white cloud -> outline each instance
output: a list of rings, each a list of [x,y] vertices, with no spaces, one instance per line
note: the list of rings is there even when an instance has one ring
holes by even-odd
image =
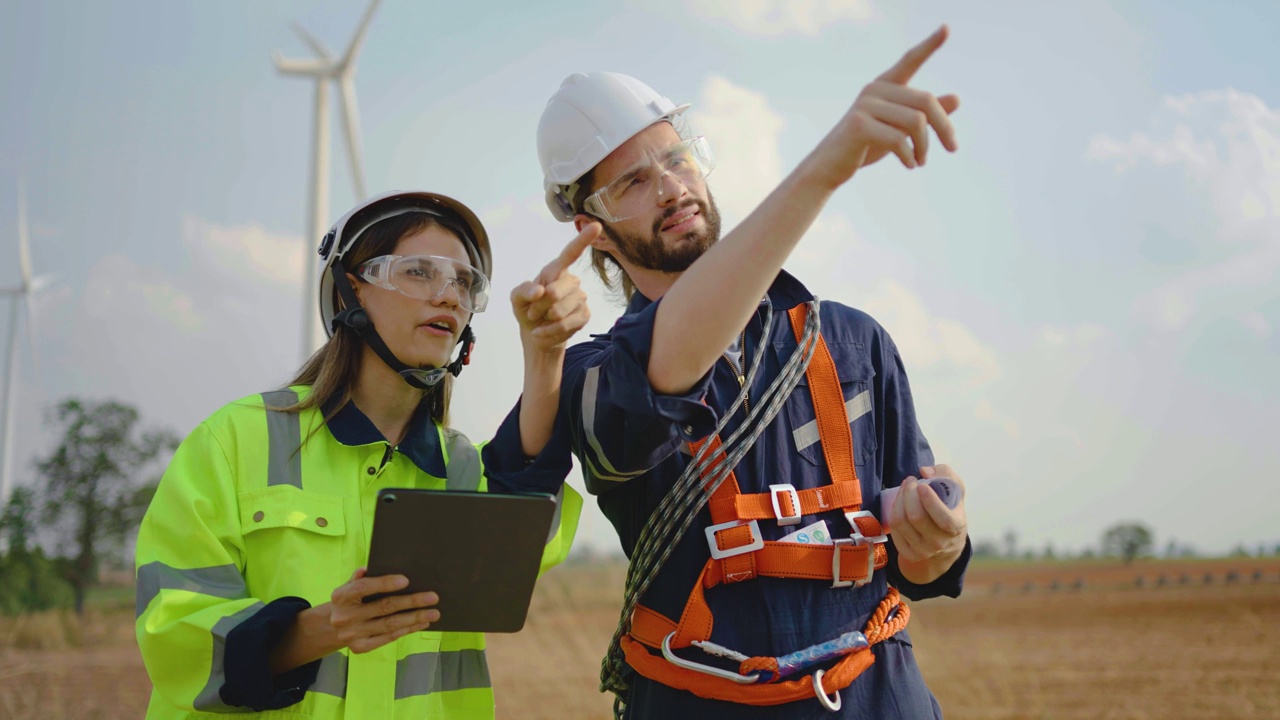
[[[773,110],[763,94],[738,85],[720,76],[710,75],[704,83],[701,100],[691,121],[693,131],[708,138],[718,165],[708,180],[723,216],[725,231],[747,216],[783,178],[779,141],[784,124],[780,115]]]
[[[1152,119],[1153,133],[1134,132],[1126,142],[1104,135],[1096,135],[1085,152],[1088,159],[1112,163],[1117,171],[1126,171],[1145,163],[1157,166],[1183,166],[1199,190],[1208,194],[1220,216],[1233,224],[1266,218],[1280,218],[1280,109],[1268,108],[1261,98],[1230,88],[1185,95],[1166,97]]]
[[[199,331],[203,326],[203,321],[196,312],[191,298],[168,283],[140,284],[134,286],[141,294],[145,301],[146,308],[157,316],[167,319],[180,329],[190,333]]]
[[[1135,315],[1154,328],[1170,331],[1181,330],[1197,319],[1254,313],[1256,308],[1277,295],[1275,279],[1280,271],[1280,240],[1261,237],[1256,245],[1230,253],[1225,259],[1189,270],[1138,296],[1133,305]],[[1280,231],[1280,221],[1274,225]]]
[[[1259,339],[1266,339],[1270,337],[1273,331],[1272,324],[1261,312],[1253,312],[1246,313],[1238,318],[1241,324],[1249,330]]]
[[[1152,328],[1177,331],[1205,317],[1247,315],[1276,293],[1274,279],[1280,270],[1280,109],[1269,108],[1260,98],[1231,88],[1192,94],[1166,97],[1152,118],[1153,132],[1134,132],[1126,142],[1101,134],[1092,139],[1085,155],[1090,160],[1111,163],[1117,172],[1132,172],[1145,166],[1183,169],[1187,185],[1171,190],[1178,195],[1170,199],[1165,185],[1159,185],[1160,206],[1152,212],[1163,214],[1171,203],[1184,212],[1205,204],[1207,232],[1186,232],[1186,240],[1212,259],[1178,275],[1142,295],[1134,302],[1134,313]],[[1134,176],[1132,182],[1143,188],[1161,179],[1144,174]]]
[[[210,261],[228,273],[246,277],[253,281],[265,281],[284,287],[298,287],[302,276],[304,253],[309,250],[298,236],[273,235],[257,224],[243,226],[225,227],[194,217],[185,217],[183,223],[184,243],[197,261]]]
[[[695,14],[717,23],[726,24],[748,34],[763,36],[797,35],[818,36],[828,27],[840,23],[863,23],[874,19],[878,16],[870,0],[694,0],[688,7]]]
[[[975,334],[959,321],[938,316],[929,311],[918,294],[894,280],[885,278],[876,283],[871,292],[861,304],[861,308],[880,321],[890,333],[900,352],[918,376],[922,373],[946,379],[945,386],[954,391],[975,389],[999,380],[1004,374],[994,350],[982,342]]]
[[[1070,326],[1052,325],[1042,326],[1039,331],[1039,337],[1041,342],[1049,347],[1057,349],[1080,348],[1085,349],[1089,348],[1108,335],[1108,330],[1102,325],[1091,322],[1082,322]]]

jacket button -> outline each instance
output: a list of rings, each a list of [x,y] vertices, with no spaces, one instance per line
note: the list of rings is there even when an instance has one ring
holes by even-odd
[[[319,517],[315,519],[316,525],[322,528],[327,527],[328,523],[327,519],[323,517]]]
[[[376,474],[377,470],[373,466],[369,466],[367,469],[367,474],[372,475]]]
[[[265,515],[263,511],[258,511],[254,513],[253,518],[254,522],[260,522],[264,519]]]

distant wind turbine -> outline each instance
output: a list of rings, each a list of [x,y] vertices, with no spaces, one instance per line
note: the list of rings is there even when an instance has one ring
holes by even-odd
[[[363,200],[366,195],[354,80],[355,60],[363,42],[368,25],[381,0],[371,0],[343,56],[335,61],[325,46],[298,24],[293,25],[294,30],[319,58],[313,59],[285,59],[277,52],[273,58],[277,71],[282,74],[312,77],[315,82],[315,95],[312,152],[309,181],[310,192],[304,251],[302,358],[304,362],[324,342],[325,334],[318,324],[317,288],[318,256],[315,249],[329,221],[329,147],[328,82],[333,81],[338,84],[342,111],[343,132],[357,200]]]
[[[24,184],[19,180],[18,225],[19,257],[21,280],[20,285],[0,288],[0,295],[9,296],[11,306],[3,402],[3,455],[0,459],[0,509],[6,505],[12,490],[13,442],[16,410],[15,393],[15,382],[17,366],[17,329],[19,321],[19,306],[24,304],[27,318],[27,331],[33,357],[36,353],[35,336],[35,317],[32,302],[35,294],[48,284],[49,276],[33,276],[30,257],[28,225]],[[35,365],[40,366],[37,358]]]

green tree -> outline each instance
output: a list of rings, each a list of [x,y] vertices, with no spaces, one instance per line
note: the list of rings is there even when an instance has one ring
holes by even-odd
[[[27,550],[34,534],[36,503],[33,491],[26,487],[17,487],[12,492],[9,500],[0,514],[0,537],[4,538],[10,553],[22,553]]]
[[[56,406],[52,421],[62,429],[62,440],[49,456],[36,462],[45,483],[43,517],[57,536],[60,546],[70,546],[68,580],[73,588],[76,613],[83,613],[85,593],[98,579],[99,560],[104,556],[119,555],[137,528],[158,482],[153,472],[160,456],[176,447],[178,439],[169,431],[143,431],[139,426],[139,414],[135,408],[111,400],[98,402],[69,399]]]
[[[1138,556],[1150,554],[1154,545],[1154,537],[1152,531],[1142,523],[1136,522],[1121,522],[1107,529],[1103,535],[1101,545],[1103,555],[1123,558],[1125,564],[1130,564]]]
[[[7,542],[8,552],[0,558],[0,614],[11,615],[71,605],[73,597],[72,588],[59,571],[56,562],[46,558],[40,548],[32,546],[37,508],[35,493],[28,487],[19,487],[14,490],[0,517],[0,534]]]

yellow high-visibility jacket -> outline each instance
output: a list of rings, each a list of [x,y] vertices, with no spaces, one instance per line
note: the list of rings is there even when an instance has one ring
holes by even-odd
[[[295,596],[318,606],[366,563],[377,492],[388,487],[470,490],[488,489],[479,447],[457,432],[416,417],[408,438],[394,451],[352,404],[339,412],[357,425],[360,442],[336,438],[318,409],[289,414],[268,408],[289,406],[310,388],[296,387],[249,397],[226,406],[195,428],[176,451],[143,521],[137,540],[137,639],[153,687],[147,718],[253,717],[267,718],[493,718],[494,702],[481,633],[416,632],[363,655],[343,650],[322,659],[314,683],[288,691],[301,700],[280,709],[260,711],[226,705],[219,692],[228,678],[223,656],[228,635],[274,600]],[[558,529],[549,540],[543,558],[543,570],[565,559],[577,527],[582,498],[567,485],[558,501]]]

